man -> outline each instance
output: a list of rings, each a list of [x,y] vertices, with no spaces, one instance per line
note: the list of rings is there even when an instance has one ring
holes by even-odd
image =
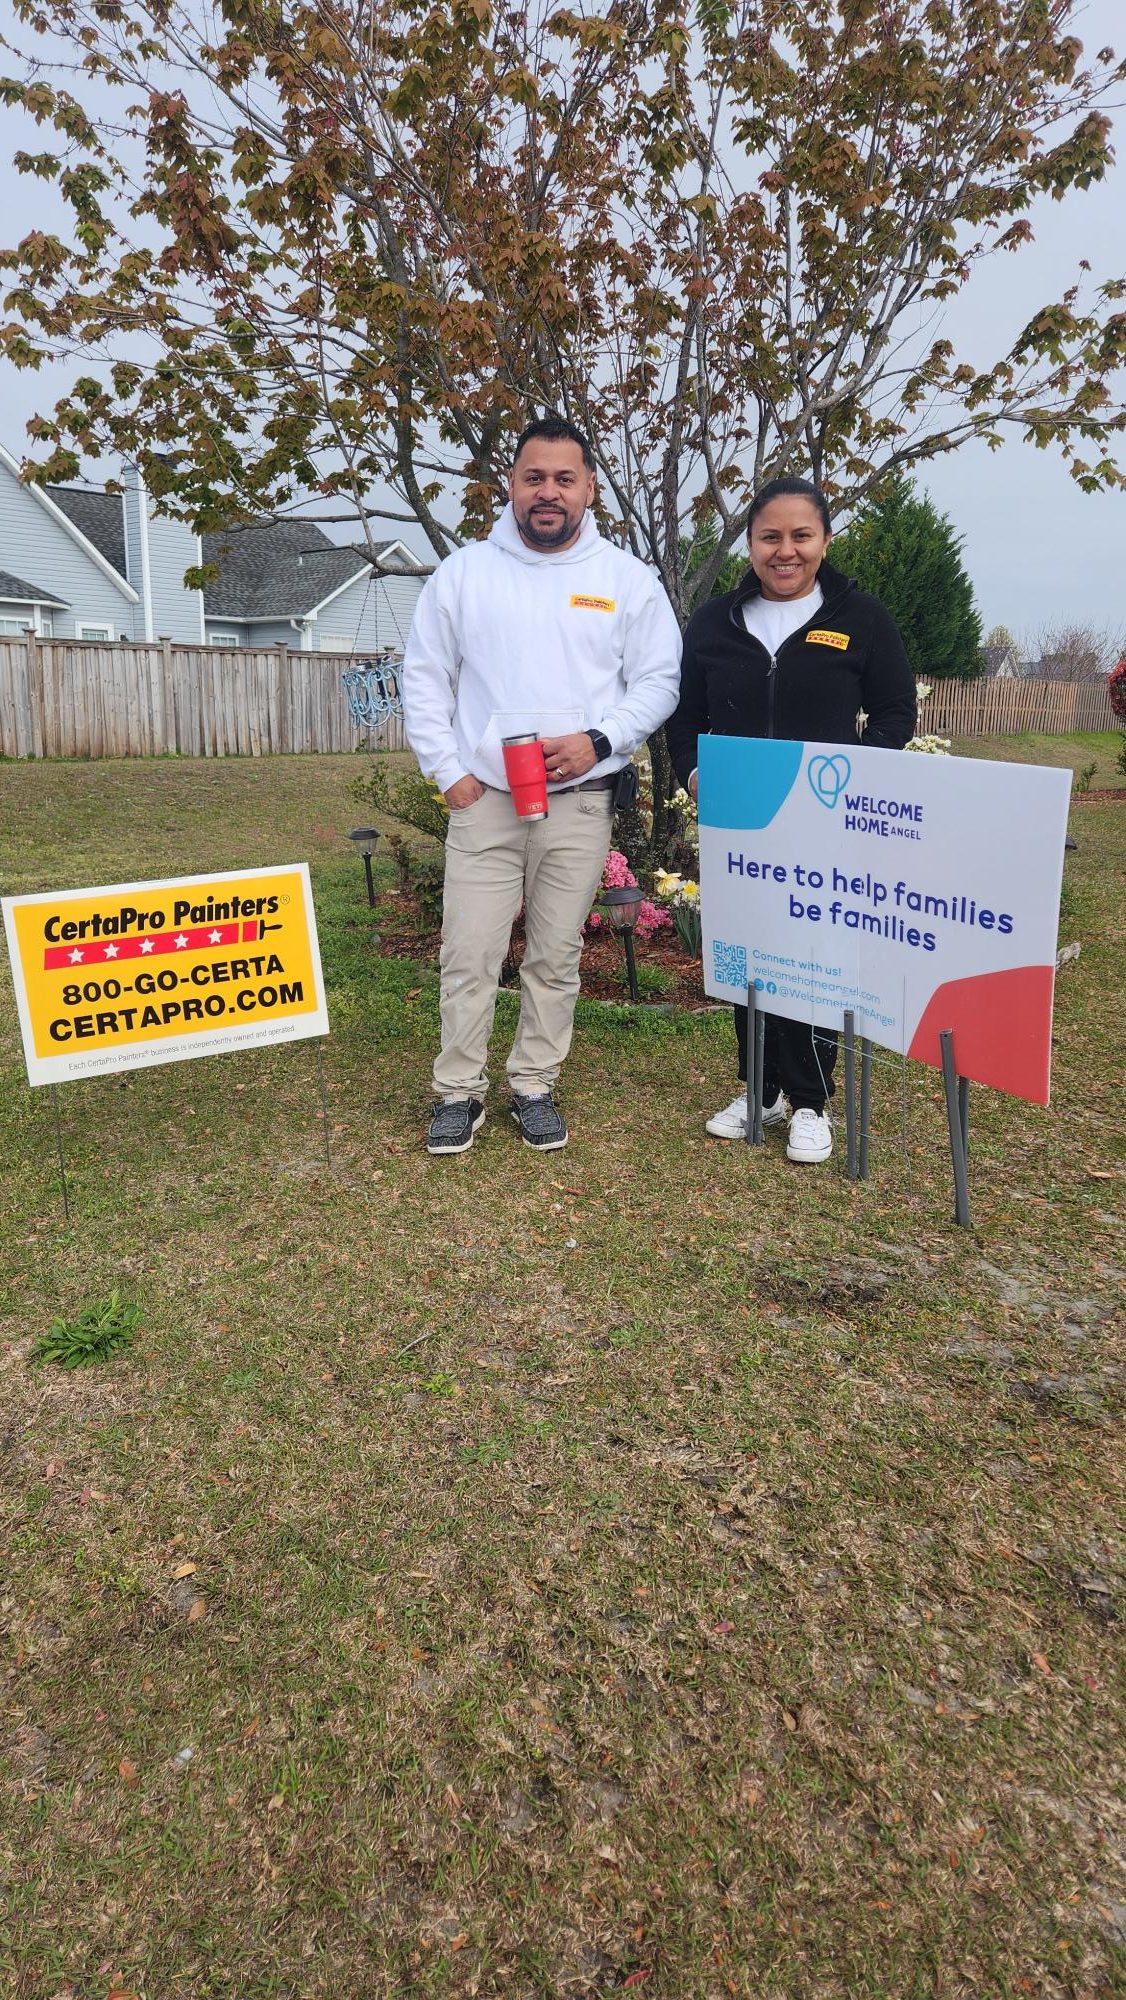
[[[514,919],[524,902],[526,939],[518,1030],[507,1066],[514,1115],[525,1143],[544,1151],[561,1148],[569,1135],[553,1091],[572,1038],[583,927],[602,874],[611,836],[615,774],[676,706],[681,633],[658,577],[637,559],[600,537],[590,511],[596,481],[590,444],[571,424],[552,416],[529,425],[520,437],[508,482],[509,504],[486,541],[463,547],[443,561],[419,597],[405,653],[402,681],[407,735],[423,772],[439,784],[449,805],[441,960],[441,1047],[432,1076],[438,1100],[426,1140],[431,1154],[464,1153],[485,1118],[487,1050],[500,971]],[[549,816],[540,822],[518,819],[506,782],[501,740],[527,732],[542,737],[549,781]]]

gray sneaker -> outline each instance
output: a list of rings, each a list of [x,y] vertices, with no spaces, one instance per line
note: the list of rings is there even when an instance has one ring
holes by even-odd
[[[430,1154],[452,1154],[464,1152],[472,1146],[475,1134],[485,1120],[485,1108],[481,1101],[472,1097],[464,1099],[446,1099],[437,1104],[432,1115],[427,1134],[426,1149]]]
[[[562,1115],[555,1103],[551,1091],[540,1094],[522,1096],[514,1094],[511,1108],[513,1117],[519,1125],[523,1143],[539,1150],[557,1150],[567,1145],[568,1131]]]

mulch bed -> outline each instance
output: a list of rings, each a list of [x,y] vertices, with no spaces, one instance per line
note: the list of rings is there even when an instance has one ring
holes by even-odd
[[[646,939],[637,939],[635,948],[643,999],[696,1009],[706,1004],[701,960],[689,960],[668,931]],[[581,963],[582,994],[585,998],[622,1002],[629,1001],[623,945],[607,932],[592,932],[585,939]],[[395,898],[397,916],[401,913],[401,923],[382,922],[377,950],[382,957],[404,958],[437,967],[441,937],[437,929],[426,926],[414,897],[402,893]],[[501,984],[514,983],[524,949],[523,920],[517,919]],[[645,971],[657,968],[663,976],[660,991],[646,991]]]
[[[1112,801],[1117,802],[1126,801],[1126,788],[1120,787],[1095,788],[1082,792],[1073,792],[1071,803],[1076,806],[1088,803]]]

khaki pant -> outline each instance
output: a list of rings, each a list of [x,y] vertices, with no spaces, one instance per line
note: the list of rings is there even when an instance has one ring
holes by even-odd
[[[489,788],[472,806],[451,812],[447,838],[441,959],[441,1050],[432,1073],[438,1097],[484,1097],[488,1087],[486,1063],[501,968],[521,901],[525,904],[526,949],[521,969],[521,1007],[516,1037],[506,1067],[511,1089],[522,1096],[551,1090],[570,1048],[580,977],[581,932],[599,884],[609,846],[613,813],[609,790],[576,791],[552,797],[546,820],[520,821],[507,792]]]

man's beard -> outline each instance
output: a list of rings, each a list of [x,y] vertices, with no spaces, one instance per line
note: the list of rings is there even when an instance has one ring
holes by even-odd
[[[540,550],[549,551],[572,539],[576,534],[581,524],[581,514],[575,520],[564,510],[552,513],[551,518],[556,524],[550,528],[537,526],[533,518],[534,509],[529,507],[523,515],[517,515],[517,525],[523,538]]]

